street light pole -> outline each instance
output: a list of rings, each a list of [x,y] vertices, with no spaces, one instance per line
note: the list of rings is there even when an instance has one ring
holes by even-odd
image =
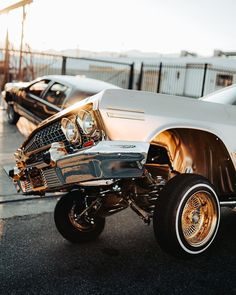
[[[4,78],[2,86],[3,89],[3,87],[9,80],[9,40],[8,29],[7,29],[5,45],[5,51],[4,68]]]

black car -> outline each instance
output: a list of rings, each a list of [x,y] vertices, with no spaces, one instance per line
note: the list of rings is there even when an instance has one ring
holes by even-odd
[[[16,124],[20,116],[24,117],[36,124],[67,107],[85,98],[95,94],[105,89],[118,88],[117,86],[98,80],[78,76],[56,75],[48,75],[39,78],[31,82],[26,82],[8,83],[5,85],[5,89],[2,96],[7,105],[7,116],[9,124]]]

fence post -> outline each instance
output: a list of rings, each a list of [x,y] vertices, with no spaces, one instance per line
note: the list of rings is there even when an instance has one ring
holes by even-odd
[[[143,61],[141,64],[139,78],[137,88],[138,90],[142,90],[142,86],[143,76],[143,68],[144,66]]]
[[[66,75],[66,65],[67,57],[66,56],[62,56],[62,64],[61,73],[62,75]]]
[[[129,82],[128,89],[133,89],[133,85],[134,75],[134,63],[130,64],[130,69],[129,78]]]
[[[208,65],[209,64],[205,63],[204,68],[203,78],[202,85],[201,97],[204,96],[205,86],[206,79],[206,75],[208,67]]]
[[[161,80],[162,70],[162,62],[160,62],[159,69],[158,79],[157,88],[157,93],[160,93]]]

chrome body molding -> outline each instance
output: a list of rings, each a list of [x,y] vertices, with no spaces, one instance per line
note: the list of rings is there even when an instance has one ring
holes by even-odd
[[[234,200],[230,200],[228,201],[221,201],[220,204],[221,207],[236,207],[236,201]]]

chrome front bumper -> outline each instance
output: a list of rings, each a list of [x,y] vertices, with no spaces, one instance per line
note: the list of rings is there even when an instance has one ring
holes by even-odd
[[[58,156],[55,157],[55,150],[53,156],[55,160],[53,164],[37,163],[28,167],[22,168],[17,173],[11,172],[11,177],[13,178],[18,189],[24,193],[28,194],[33,193],[42,193],[50,191],[57,191],[69,189],[76,185],[99,185],[101,180],[119,179],[126,178],[134,178],[141,177],[143,173],[143,166],[145,163],[149,147],[149,143],[138,142],[110,141],[100,141],[97,145],[84,149],[72,154],[62,155],[59,151]]]

